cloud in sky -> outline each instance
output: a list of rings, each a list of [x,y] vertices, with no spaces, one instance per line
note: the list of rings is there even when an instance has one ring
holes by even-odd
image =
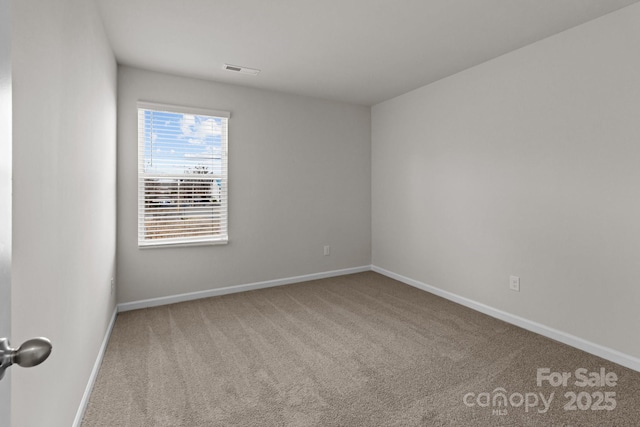
[[[182,134],[182,138],[186,138],[190,144],[199,145],[208,142],[207,140],[216,139],[221,137],[222,131],[221,121],[213,118],[206,118],[202,116],[197,116],[188,114],[184,114],[180,120],[180,127]]]

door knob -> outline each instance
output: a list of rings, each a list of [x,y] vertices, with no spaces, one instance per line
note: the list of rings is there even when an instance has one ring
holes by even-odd
[[[23,367],[32,367],[38,365],[46,360],[52,351],[52,343],[46,338],[40,337],[27,340],[20,347],[16,349],[11,348],[8,338],[0,338],[0,381],[3,377],[6,369],[15,363]]]

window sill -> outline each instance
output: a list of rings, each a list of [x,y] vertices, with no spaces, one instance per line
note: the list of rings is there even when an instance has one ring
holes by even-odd
[[[201,246],[210,246],[225,245],[229,243],[229,239],[221,239],[219,240],[195,241],[164,242],[160,243],[161,242],[155,243],[151,242],[147,243],[139,243],[138,246],[139,249],[145,249],[168,248],[182,247]]]

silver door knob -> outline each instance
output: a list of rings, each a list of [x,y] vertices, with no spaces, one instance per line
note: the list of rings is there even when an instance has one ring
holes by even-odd
[[[52,350],[52,343],[46,338],[40,337],[27,340],[19,348],[15,349],[11,348],[8,338],[0,338],[0,381],[3,377],[6,369],[12,365],[17,364],[23,367],[32,367],[38,365],[47,359]]]

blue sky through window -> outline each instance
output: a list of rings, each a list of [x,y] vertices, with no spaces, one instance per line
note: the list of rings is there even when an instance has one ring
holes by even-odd
[[[148,174],[162,174],[177,175],[204,171],[217,175],[222,175],[222,150],[223,118],[217,117],[149,110],[144,110],[143,136],[144,140],[144,172]]]

